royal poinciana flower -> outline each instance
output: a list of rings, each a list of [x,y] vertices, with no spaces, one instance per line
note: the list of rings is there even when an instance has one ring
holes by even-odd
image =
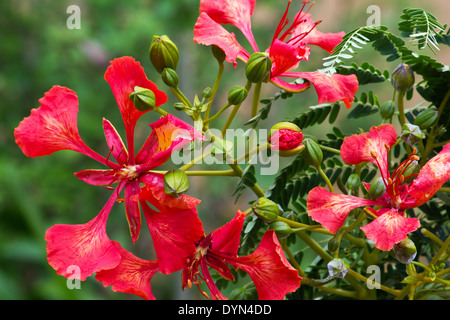
[[[393,171],[389,171],[389,150],[398,138],[394,127],[389,124],[384,124],[377,127],[372,127],[369,132],[345,138],[341,147],[341,158],[348,164],[356,165],[365,162],[372,162],[379,168],[381,177],[386,190],[383,195],[374,200],[352,196],[332,193],[321,187],[317,187],[311,190],[307,197],[307,210],[312,219],[320,223],[331,232],[335,233],[344,223],[347,216],[351,210],[359,207],[376,206],[377,208],[366,208],[377,218],[361,228],[369,239],[373,240],[377,248],[387,251],[392,249],[395,244],[400,242],[406,238],[408,233],[415,231],[420,225],[419,219],[407,217],[405,210],[421,206],[429,200],[450,177],[450,144],[445,145],[441,151],[424,165],[411,183],[407,184],[405,180],[411,179],[415,174],[411,176],[405,176],[406,170],[411,163],[418,160],[415,151]]]
[[[173,151],[196,138],[192,127],[172,115],[168,115],[151,124],[152,131],[137,154],[134,148],[134,131],[137,120],[145,113],[136,109],[129,97],[136,86],[151,90],[155,95],[156,108],[167,101],[167,96],[148,80],[141,65],[130,57],[122,57],[112,61],[105,74],[105,79],[109,84],[115,97],[125,125],[127,148],[114,127],[108,120],[103,119],[103,127],[109,150],[108,156],[104,157],[95,152],[84,143],[79,134],[77,124],[78,100],[75,92],[65,87],[55,86],[40,100],[40,107],[31,111],[31,115],[23,120],[14,131],[16,142],[25,154],[30,157],[44,156],[60,150],[72,150],[86,155],[106,166],[107,169],[86,170],[75,173],[77,177],[88,184],[102,186],[113,191],[106,204],[97,216],[86,224],[76,225],[56,225],[47,230],[45,238],[47,242],[48,262],[60,275],[69,276],[68,267],[76,264],[80,269],[80,280],[84,280],[93,273],[120,267],[120,263],[129,258],[118,245],[109,239],[106,233],[106,222],[114,202],[124,202],[126,214],[133,243],[138,239],[141,227],[140,205],[146,217],[152,220],[148,222],[157,247],[164,235],[172,232],[180,235],[165,242],[173,242],[176,254],[172,256],[158,254],[161,250],[157,248],[158,270],[164,273],[169,273],[182,268],[184,259],[195,249],[191,238],[180,236],[188,233],[195,239],[204,234],[195,207],[199,201],[186,195],[179,199],[168,197],[141,198],[142,184],[147,185],[146,189],[155,194],[163,193],[163,176],[148,172],[168,161]],[[155,205],[164,213],[156,218],[152,218],[147,201]],[[184,224],[172,225],[173,218],[179,213],[184,220]],[[170,214],[163,209],[171,208]]]
[[[335,33],[322,33],[315,28],[319,23],[312,20],[310,14],[303,12],[305,5],[310,1],[303,1],[303,6],[297,14],[290,25],[287,17],[291,0],[289,0],[286,11],[277,27],[269,47],[266,51],[270,56],[272,63],[270,82],[290,92],[300,92],[309,88],[312,83],[318,95],[318,103],[343,101],[349,109],[358,89],[358,82],[355,75],[326,74],[319,72],[292,72],[302,60],[308,60],[310,53],[310,45],[316,45],[330,53],[333,51],[334,47],[342,41],[345,32]],[[194,28],[194,42],[206,45],[215,45],[223,50],[227,61],[236,65],[238,59],[247,62],[250,56],[249,52],[237,41],[236,36],[225,29],[221,24],[231,24],[239,29],[248,40],[254,52],[260,52],[251,30],[251,20],[256,0],[200,0],[200,14]],[[285,77],[306,79],[307,82],[300,84],[292,84],[281,79]]]
[[[188,258],[182,275],[183,281],[182,285],[183,289],[190,288],[193,284],[199,286],[201,282],[200,278],[204,280],[210,292],[212,299],[227,299],[216,286],[209,272],[209,267],[213,268],[224,278],[228,280],[235,280],[229,268],[228,264],[247,273],[255,285],[259,299],[266,300],[282,299],[287,293],[292,292],[299,288],[302,278],[298,275],[298,271],[291,266],[285,257],[274,230],[269,230],[264,234],[258,247],[254,252],[246,256],[238,256],[238,251],[242,229],[246,214],[238,211],[235,217],[226,224],[198,241],[196,251]],[[201,292],[206,296],[208,296],[205,292]]]

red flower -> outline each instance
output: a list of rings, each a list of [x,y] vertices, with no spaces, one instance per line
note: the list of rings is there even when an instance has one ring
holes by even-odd
[[[237,256],[242,229],[246,214],[238,211],[234,219],[198,241],[196,252],[190,256],[183,271],[183,290],[187,287],[191,288],[192,284],[200,285],[198,278],[201,272],[211,294],[212,299],[226,299],[214,283],[207,267],[212,267],[223,277],[228,280],[235,280],[228,267],[227,263],[248,273],[255,285],[260,300],[269,300],[282,299],[287,293],[295,291],[300,285],[301,278],[298,273],[288,262],[273,230],[267,231],[263,236],[258,248],[250,255],[241,257]]]
[[[152,188],[163,191],[161,175],[150,174],[148,171],[159,166],[168,160],[175,149],[196,138],[192,127],[172,115],[168,115],[150,125],[153,130],[138,153],[134,152],[134,131],[137,120],[146,112],[137,111],[129,97],[136,85],[154,91],[157,107],[167,101],[167,96],[157,88],[155,84],[147,79],[142,66],[131,57],[123,57],[113,60],[104,77],[110,85],[122,115],[125,127],[128,149],[111,123],[103,118],[103,126],[110,153],[106,158],[96,153],[85,144],[79,136],[77,125],[78,100],[75,93],[67,88],[55,86],[40,100],[41,106],[31,111],[31,115],[23,120],[14,131],[16,142],[25,154],[30,157],[48,155],[59,150],[73,150],[84,154],[107,166],[107,170],[86,170],[75,173],[78,178],[92,185],[104,185],[108,189],[114,190],[113,183],[117,185],[108,202],[97,217],[83,225],[56,225],[47,230],[46,235],[49,264],[60,274],[68,277],[67,268],[72,265],[77,265],[81,270],[81,281],[96,272],[117,267],[123,259],[123,252],[106,236],[106,222],[114,202],[125,202],[125,209],[133,243],[137,240],[141,226],[139,203],[144,208],[144,214],[148,215],[148,205],[144,199],[140,199],[141,183],[153,183]],[[154,223],[159,224],[151,228],[170,228],[173,218],[180,212],[183,216],[188,209],[190,217],[186,222],[185,228],[192,228],[192,236],[199,237],[203,234],[194,224],[198,223],[195,207],[199,200],[189,198],[189,208],[178,205],[178,199],[166,197],[154,205],[173,208],[170,214],[161,215]],[[166,273],[182,268],[178,260],[174,260],[172,265],[166,261],[161,262],[160,271]],[[185,258],[192,252],[188,251],[183,254]],[[124,198],[118,197],[124,189]],[[178,251],[179,259],[183,259],[183,255]],[[110,159],[110,154],[115,160]]]
[[[415,179],[409,185],[404,183],[405,179],[410,178],[404,176],[405,169],[414,161],[418,159],[414,152],[390,174],[388,156],[390,148],[397,140],[397,135],[393,126],[389,124],[384,124],[377,127],[371,128],[369,132],[345,138],[341,148],[341,155],[344,162],[355,165],[367,161],[374,163],[379,169],[386,188],[385,194],[375,200],[371,200],[347,195],[334,194],[321,187],[317,187],[311,190],[307,197],[307,210],[312,219],[320,223],[331,232],[335,233],[343,224],[350,211],[356,208],[366,206],[382,206],[378,211],[368,208],[377,218],[361,228],[369,239],[373,240],[377,248],[387,251],[406,238],[407,234],[414,231],[421,225],[417,218],[407,218],[404,210],[417,207],[427,202],[450,177],[450,144],[445,145],[441,152],[430,160],[424,165]]]
[[[314,85],[317,93],[319,103],[343,101],[349,109],[358,89],[358,82],[355,75],[344,76],[336,74],[330,75],[318,72],[290,72],[299,65],[300,61],[309,59],[310,49],[307,45],[316,45],[331,53],[334,47],[342,41],[343,33],[322,33],[315,28],[321,22],[313,22],[309,14],[302,11],[309,1],[303,1],[303,7],[296,15],[291,25],[284,31],[289,22],[287,16],[291,0],[275,32],[270,46],[267,51],[272,61],[270,81],[279,87],[291,92],[302,92],[311,86],[308,82],[301,84],[291,84],[281,79],[283,77],[291,77],[305,79]],[[231,24],[239,29],[248,40],[254,52],[260,52],[256,43],[251,28],[251,18],[255,4],[255,0],[200,0],[200,14],[194,28],[194,42],[206,45],[216,45],[224,51],[227,61],[236,65],[238,58],[246,63],[251,55],[238,42],[234,34],[228,32],[221,24]]]

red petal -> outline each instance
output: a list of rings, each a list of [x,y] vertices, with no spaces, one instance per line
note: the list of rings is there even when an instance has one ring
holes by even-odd
[[[204,234],[202,222],[197,215],[197,210],[192,205],[192,201],[187,198],[180,201],[171,199],[164,197],[159,198],[164,202],[160,202],[152,196],[165,191],[161,187],[159,192],[154,191],[159,187],[155,186],[147,187],[146,185],[140,195],[141,200],[148,201],[160,211],[153,210],[145,201],[141,201],[141,206],[145,216],[152,238],[159,263],[160,271],[167,274],[182,269],[184,266],[186,258],[190,256],[196,249],[194,242],[199,240]],[[183,195],[180,197],[189,197]],[[178,198],[170,197],[174,199]],[[184,208],[192,207],[188,209]]]
[[[344,223],[347,216],[350,212],[352,210],[359,207],[373,205],[383,205],[384,203],[352,196],[332,193],[322,187],[316,187],[308,193],[307,200],[307,207],[308,215],[310,215],[313,220],[318,222],[332,233],[335,233]]]
[[[151,124],[150,124],[157,139],[157,148],[150,143],[152,142],[156,143],[153,137],[150,138],[151,142],[144,144],[144,148],[140,150],[136,158],[137,163],[145,163],[150,169],[158,167],[167,161],[171,156],[174,151],[182,147],[191,141],[196,140],[203,140],[203,135],[199,132],[194,130],[194,128],[183,121],[170,114]]]
[[[415,218],[407,218],[402,216],[403,212],[399,212],[395,209],[391,209],[381,215],[373,221],[361,228],[365,233],[368,238],[374,241],[377,248],[381,250],[388,251],[392,249],[395,244],[400,242],[406,238],[408,233],[417,230],[420,225],[419,219]]]
[[[412,198],[405,200],[406,203],[402,204],[402,208],[411,208],[420,206],[428,201],[450,178],[450,142],[443,147],[443,148],[436,156],[431,159],[423,166],[418,175],[409,188],[407,193]]]
[[[292,45],[281,41],[276,38],[273,43],[269,49],[269,54],[272,59],[273,66],[272,64],[271,76],[276,77],[283,73],[292,69],[296,68],[301,60],[309,60],[310,48],[306,47],[301,43],[296,45]]]
[[[302,43],[307,44],[316,45],[330,53],[332,53],[334,48],[342,41],[345,32],[333,33],[323,33],[317,30],[315,26],[315,22],[311,18],[311,14],[307,14],[302,17],[303,22],[298,25],[294,31],[291,38],[295,38],[296,36],[306,32],[309,32],[312,28],[312,31],[302,39]],[[303,14],[301,11],[299,14]]]
[[[120,255],[117,249],[106,233],[106,222],[111,209],[117,197],[117,193],[115,191],[97,217],[85,224],[79,225],[56,225],[48,229],[45,236],[47,243],[47,256],[49,264],[55,269],[57,273],[66,277],[73,276],[69,271],[74,266],[80,269],[79,279],[83,281],[89,276],[96,272],[107,269],[111,269],[117,266],[120,261]]]
[[[302,92],[306,90],[311,87],[310,83],[306,82],[301,84],[295,84],[289,83],[277,77],[272,77],[270,80],[274,85],[289,92],[297,93]]]
[[[139,203],[135,196],[139,194],[141,189],[140,190],[139,182],[135,182],[129,183],[125,186],[125,207],[126,215],[130,230],[132,241],[134,244],[137,239],[139,235],[141,227],[141,221]]]
[[[128,153],[124,144],[120,136],[112,124],[107,120],[103,118],[103,124],[106,140],[109,148],[114,157],[119,164],[128,164]]]
[[[215,45],[224,51],[226,57],[226,61],[233,63],[236,67],[238,58],[243,59],[244,61],[248,60],[249,54],[238,42],[233,34],[229,32],[219,24],[214,21],[205,13],[201,13],[194,27],[194,42],[209,46],[210,45]]]
[[[93,156],[94,152],[87,147],[79,136],[77,125],[78,99],[74,91],[64,87],[58,86],[54,86],[39,101],[41,105],[36,109],[32,109],[29,117],[23,119],[14,132],[16,142],[22,150],[26,156],[33,157],[48,155],[61,150],[71,150],[83,153],[89,156]],[[94,156],[98,160],[102,157]]]
[[[147,79],[145,72],[141,65],[131,57],[121,57],[113,60],[107,70],[104,77],[109,84],[120,110],[124,123],[127,137],[128,149],[129,153],[134,153],[133,143],[134,129],[137,121],[145,112],[138,111],[135,107],[129,96],[134,90],[134,87],[137,86],[149,89],[154,92],[156,101],[156,106],[163,104],[167,101],[167,97],[165,93],[159,90],[153,82]],[[134,154],[131,155],[134,159]]]
[[[81,180],[91,185],[101,186],[104,185],[109,185],[113,183],[114,181],[114,175],[113,177],[114,171],[112,170],[82,170],[84,171],[76,172],[74,175]]]
[[[254,51],[258,52],[259,50],[255,42],[251,29],[251,18],[255,5],[256,0],[202,0],[200,3],[200,13],[205,13],[213,19],[217,24],[231,24],[241,30],[250,43]]]
[[[318,103],[320,104],[328,102],[333,103],[342,100],[345,104],[347,108],[351,108],[351,103],[354,99],[354,97],[358,90],[359,83],[355,75],[346,75],[334,74],[330,75],[325,73],[317,72],[287,72],[279,76],[282,77],[293,77],[306,79],[313,84],[318,96]]]
[[[240,240],[240,236],[242,231],[244,221],[246,216],[245,211],[244,213],[239,210],[233,219],[223,226],[215,230],[212,234],[212,250],[227,254],[233,256],[237,256],[237,252],[239,247]]]
[[[250,255],[236,258],[236,262],[229,262],[248,273],[255,285],[260,300],[281,300],[285,295],[298,289],[302,278],[298,275],[298,271],[290,265],[284,254],[284,252],[273,230],[269,230],[263,236],[258,248]]]
[[[122,248],[118,242],[113,241],[117,249],[121,255],[121,261],[115,268],[108,270],[103,270],[96,274],[96,279],[102,282],[105,287],[112,285],[112,290],[137,295],[147,300],[154,300],[155,298],[152,293],[151,286],[151,280],[153,276],[158,270],[158,261],[152,261],[144,260],[135,256],[131,253]]]
[[[369,132],[364,133],[357,135],[353,135],[344,139],[341,149],[341,156],[344,162],[348,164],[356,165],[362,162],[370,161],[378,166],[384,178],[389,177],[389,171],[387,159],[388,150],[386,149],[385,144],[386,144],[390,147],[397,141],[397,134],[395,128],[390,124],[383,124],[377,127],[372,127]],[[376,155],[377,160],[376,162],[372,155]],[[379,166],[377,163],[378,160]]]

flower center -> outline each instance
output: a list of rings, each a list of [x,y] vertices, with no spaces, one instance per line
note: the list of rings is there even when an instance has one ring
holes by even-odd
[[[381,167],[378,161],[376,154],[372,152],[371,155],[375,160],[379,168],[382,175],[382,179],[386,187],[386,193],[389,197],[390,201],[390,205],[393,207],[398,208],[402,201],[400,187],[405,180],[413,176],[417,175],[417,173],[410,174],[405,177],[405,173],[412,162],[420,160],[416,154],[418,149],[414,148],[412,152],[406,160],[401,163],[397,167],[393,172],[390,177],[385,177],[382,172]],[[389,155],[390,147],[385,143],[385,147],[387,150],[387,164],[389,164]]]
[[[119,179],[117,180],[127,180],[131,182],[132,181],[136,179],[139,175],[138,171],[137,170],[137,166],[135,165],[128,165],[118,170]]]
[[[290,5],[292,1],[290,0],[288,4],[287,8],[281,20],[276,29],[272,42],[272,46],[276,38],[284,42],[288,36],[294,33],[296,28],[302,23],[306,22],[305,16],[309,11],[315,2],[312,2],[308,9],[304,13],[303,11],[305,7],[311,1],[302,1],[303,6],[302,7],[295,17],[290,27],[282,34],[281,33],[284,28],[289,24],[289,20],[287,17]],[[292,45],[296,45],[300,41],[306,37],[321,21],[317,21],[312,28],[305,32],[297,34],[286,42],[287,43]]]

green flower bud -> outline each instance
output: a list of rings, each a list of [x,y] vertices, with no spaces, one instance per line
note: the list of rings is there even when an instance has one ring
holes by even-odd
[[[382,177],[380,177],[375,179],[374,179],[370,185],[369,189],[369,193],[373,199],[377,199],[382,196],[383,196],[386,191],[386,186],[384,182]]]
[[[177,87],[179,82],[179,78],[175,70],[174,70],[170,68],[164,68],[161,74],[161,77],[163,81],[166,85],[170,87],[175,88]]]
[[[231,105],[238,105],[244,101],[246,99],[248,92],[246,88],[239,86],[235,86],[231,88],[228,94],[228,103]]]
[[[321,164],[323,159],[323,155],[322,151],[317,143],[313,140],[308,138],[303,141],[304,146],[305,144],[305,149],[302,153],[302,157],[311,165],[316,166],[314,167],[319,168]]]
[[[174,108],[179,111],[183,111],[187,110],[187,106],[183,103],[181,102],[177,102],[175,103],[174,104]]]
[[[176,70],[177,65],[179,60],[179,54],[178,49],[174,43],[165,35],[161,36],[154,36],[149,51],[149,56],[150,60],[158,73],[162,73],[165,68],[170,68]]]
[[[204,89],[202,93],[202,97],[205,99],[209,99],[211,97],[212,93],[212,89],[209,87],[208,87]]]
[[[274,202],[264,197],[260,197],[257,201],[252,207],[252,209],[256,215],[269,222],[275,221],[278,217],[280,212],[278,205]]]
[[[338,258],[331,260],[327,265],[329,273],[329,275],[335,278],[344,278],[349,270],[350,268],[349,264],[343,260]]]
[[[397,92],[405,93],[409,91],[413,86],[415,81],[415,76],[413,71],[410,67],[409,65],[401,64],[393,71],[393,72],[391,76],[391,81],[394,87]]]
[[[412,241],[408,238],[399,243],[395,244],[392,250],[394,257],[400,262],[404,264],[408,264],[416,257],[417,251],[416,247],[413,241]]]
[[[419,126],[407,123],[405,123],[402,128],[401,137],[402,140],[406,143],[410,145],[416,144],[419,141],[424,138],[424,135],[421,130]]]
[[[392,101],[388,101],[384,103],[383,103],[381,107],[380,108],[380,114],[383,119],[390,119],[393,115],[395,111],[395,103]]]
[[[436,121],[438,113],[437,111],[432,109],[427,109],[429,110],[425,110],[418,115],[415,119],[414,121],[414,125],[416,125],[420,127],[420,129],[424,130],[428,128],[433,125]]]
[[[415,174],[419,173],[420,169],[420,166],[417,160],[415,160],[411,162],[405,170],[403,174],[404,178],[405,176],[405,181],[406,183],[410,183],[414,178],[413,174]]]
[[[331,238],[328,242],[328,249],[330,252],[334,252],[338,249],[340,244],[339,243],[335,238],[334,236],[333,238]]]
[[[188,177],[185,172],[175,169],[167,172],[164,176],[164,189],[165,193],[175,197],[179,197],[181,193],[186,192],[189,188],[189,182]]]
[[[156,103],[156,100],[154,92],[146,88],[138,87],[140,86],[135,86],[133,91],[129,96],[129,97],[132,101],[133,102],[136,109],[140,111],[147,111],[154,108]]]
[[[347,188],[352,191],[354,191],[358,189],[361,183],[361,180],[359,175],[357,174],[351,174],[348,178],[346,184]]]
[[[247,63],[246,68],[246,76],[248,80],[254,83],[267,82],[269,79],[272,66],[272,63],[268,53],[256,52],[251,55]]]
[[[286,223],[282,221],[276,221],[269,224],[269,230],[274,230],[279,238],[282,239],[287,237],[292,233],[295,231]]]

